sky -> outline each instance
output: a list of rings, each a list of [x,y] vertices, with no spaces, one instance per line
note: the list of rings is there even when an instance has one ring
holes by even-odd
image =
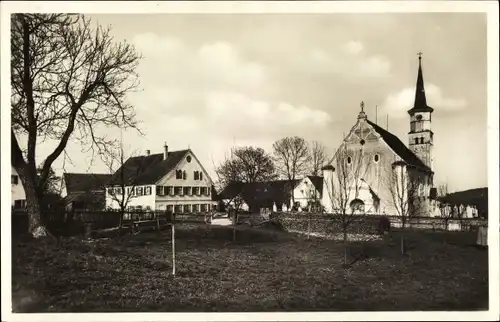
[[[137,71],[140,76],[140,91],[131,93],[128,98],[135,106],[143,137],[133,131],[123,132],[123,140],[130,153],[161,153],[166,142],[171,150],[191,148],[206,169],[213,175],[213,165],[221,162],[233,146],[259,146],[272,153],[272,143],[285,136],[298,135],[309,141],[318,140],[332,153],[355,123],[362,100],[369,119],[388,129],[408,145],[409,117],[407,111],[413,103],[418,64],[417,52],[422,52],[423,71],[428,103],[435,111],[433,115],[435,185],[447,183],[449,191],[454,191],[487,186],[487,79],[486,15],[481,13],[382,13],[330,14],[206,14],[90,15],[94,21],[111,27],[114,38],[132,43],[143,56]],[[71,161],[62,157],[53,166],[61,174],[63,161],[66,172],[104,172],[109,171],[97,160],[91,164],[89,154],[82,154],[80,146],[73,142],[67,148]]]

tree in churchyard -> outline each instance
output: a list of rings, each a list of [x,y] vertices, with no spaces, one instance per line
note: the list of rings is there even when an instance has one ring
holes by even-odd
[[[349,228],[356,218],[356,216],[359,212],[363,212],[363,204],[359,198],[364,176],[368,170],[369,163],[363,162],[364,153],[362,149],[349,149],[346,144],[343,144],[336,153],[327,175],[324,176],[326,190],[322,193],[326,193],[331,204],[333,222],[340,225],[344,247],[344,265],[348,265],[348,236]]]
[[[317,141],[313,141],[310,145],[309,150],[310,159],[309,170],[309,174],[315,176],[322,176],[322,168],[327,161],[327,157],[326,150],[325,146],[321,143]]]
[[[308,167],[311,159],[307,143],[303,138],[296,136],[292,137],[285,137],[273,143],[273,153],[275,162],[279,175],[287,180],[292,184],[299,176],[307,174]],[[292,187],[291,192],[292,208],[295,203],[294,189]]]
[[[423,178],[415,171],[411,171],[410,167],[411,166],[402,161],[395,161],[392,165],[386,177],[388,191],[390,192],[390,201],[401,221],[401,227],[402,229],[400,241],[400,248],[401,254],[405,254],[404,231],[410,218],[419,214],[421,207],[421,200],[419,200],[418,193],[423,184]]]
[[[26,193],[27,209],[29,216],[29,231],[35,237],[45,236],[49,234],[45,227],[40,204],[43,197],[43,190],[47,183],[53,163],[65,150],[70,140],[75,140],[92,152],[93,156],[102,154],[117,142],[105,132],[111,127],[138,129],[134,109],[126,100],[126,95],[138,86],[138,76],[135,70],[140,60],[140,56],[133,47],[125,42],[118,42],[113,39],[109,28],[93,24],[89,18],[78,14],[12,14],[11,19],[11,163],[18,173]],[[37,146],[46,141],[53,143],[55,147],[42,162],[41,171],[37,174]]]
[[[235,228],[237,223],[238,213],[244,203],[242,193],[243,185],[247,183],[251,183],[268,181],[276,179],[276,172],[272,157],[261,148],[249,146],[233,148],[230,157],[226,157],[218,166],[215,166],[215,172],[217,176],[217,185],[221,191],[231,185],[235,188],[234,195],[230,196],[228,200],[224,206],[227,207],[233,205],[233,241],[236,237],[236,232]]]

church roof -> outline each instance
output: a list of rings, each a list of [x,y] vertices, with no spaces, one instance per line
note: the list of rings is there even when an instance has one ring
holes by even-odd
[[[397,155],[408,164],[418,167],[426,171],[432,172],[432,170],[421,161],[399,138],[388,131],[382,128],[376,124],[368,120],[367,119],[367,123],[371,125],[373,128],[382,138]]]
[[[419,65],[417,79],[415,97],[414,105],[408,112],[410,115],[416,112],[433,112],[433,108],[427,105],[424,83],[422,70],[421,59],[421,53],[419,53]]]

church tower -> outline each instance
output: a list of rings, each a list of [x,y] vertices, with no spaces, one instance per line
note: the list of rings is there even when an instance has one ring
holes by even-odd
[[[431,127],[433,108],[427,105],[422,69],[422,53],[418,53],[419,64],[414,105],[408,112],[410,116],[410,132],[408,133],[409,139],[409,147],[411,151],[421,159],[423,163],[433,170],[433,157],[432,153],[433,147],[433,134]]]

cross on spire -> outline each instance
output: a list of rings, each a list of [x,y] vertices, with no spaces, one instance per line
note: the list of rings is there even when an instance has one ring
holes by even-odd
[[[362,100],[360,104],[361,110],[361,112],[364,112],[364,103]]]
[[[418,52],[417,55],[419,57],[419,61],[422,57],[423,53],[422,52]]]

